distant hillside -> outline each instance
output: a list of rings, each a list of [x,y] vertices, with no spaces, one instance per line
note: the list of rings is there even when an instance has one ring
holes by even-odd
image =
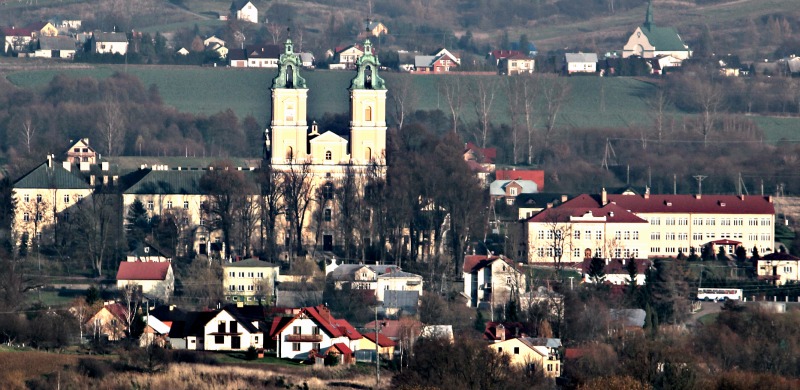
[[[636,26],[643,22],[646,0],[507,0],[500,2],[477,0],[253,0],[259,8],[259,20],[270,25],[228,26],[218,18],[227,15],[231,1],[217,0],[39,0],[33,3],[12,1],[0,2],[0,25],[23,25],[32,21],[56,18],[81,18],[86,28],[123,31],[160,31],[176,38],[176,47],[184,46],[196,33],[229,36],[238,28],[245,32],[245,43],[283,40],[289,27],[302,48],[320,53],[329,48],[355,40],[368,19],[381,21],[388,26],[390,34],[380,39],[381,47],[387,49],[413,49],[425,51],[441,46],[483,54],[486,49],[503,46],[524,34],[542,50],[589,50],[601,53],[619,49]],[[692,47],[703,52],[736,53],[748,58],[770,57],[781,46],[799,47],[794,32],[800,31],[800,11],[795,0],[653,0],[656,24],[675,27]]]

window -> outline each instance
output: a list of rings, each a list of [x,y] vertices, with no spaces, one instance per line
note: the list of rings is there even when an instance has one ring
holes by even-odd
[[[675,225],[675,218],[673,217],[667,217],[665,221],[665,225],[666,225],[670,226]]]
[[[167,201],[167,209],[171,209],[173,206],[173,205],[172,201]]]
[[[507,277],[506,278],[506,283],[507,285],[511,285],[512,281],[510,276],[509,276]],[[390,286],[387,286],[387,290],[388,288]]]
[[[768,218],[762,218],[761,221],[761,226],[771,226],[771,220]]]
[[[29,194],[25,194],[23,198],[24,198],[24,202],[27,203],[30,201],[30,197]]]
[[[688,240],[688,233],[679,233],[678,236],[678,240]]]
[[[554,234],[552,230],[548,230],[546,234],[546,238],[549,240],[552,240],[554,238]]]
[[[23,215],[23,221],[25,222],[29,222],[30,220],[30,216],[28,212],[25,212]]]
[[[295,342],[295,343],[292,344],[292,350],[295,351],[300,351],[300,343]]]
[[[688,218],[679,218],[678,221],[678,225],[683,226],[687,226],[688,224]]]
[[[617,258],[621,258],[622,254],[622,250],[619,248],[615,248],[614,253],[614,257]]]
[[[751,218],[749,219],[748,220],[748,226],[758,226],[758,218]]]
[[[258,272],[257,274],[257,278],[262,278],[264,277],[264,273],[262,272]]]
[[[602,248],[596,248],[595,251],[595,257],[602,258],[603,256],[603,252]]]
[[[333,184],[330,182],[328,182],[323,186],[322,191],[323,199],[328,200],[332,199],[333,195]]]
[[[245,289],[244,290],[244,285],[239,285],[239,287],[238,291],[244,291]]]
[[[515,355],[519,355],[519,347],[514,347],[514,353]]]
[[[368,121],[372,121],[372,108],[369,106],[367,106],[365,110],[365,113],[364,120],[370,122]]]
[[[733,221],[734,226],[743,226],[743,218],[734,218]]]
[[[585,238],[590,240],[591,238],[591,232],[590,230],[586,230],[585,233]]]
[[[65,204],[69,204],[70,202],[70,198],[68,194],[65,194],[63,198]]]
[[[315,335],[319,335],[320,333],[320,328],[317,326],[313,326],[312,329],[312,334]]]
[[[622,238],[622,234],[621,231],[616,231],[615,234],[615,239],[620,240]]]
[[[574,239],[579,240],[581,236],[581,232],[578,230],[577,230],[573,233]]]
[[[580,250],[579,248],[575,248],[573,251],[573,257],[575,258],[579,258],[580,256]]]
[[[639,232],[637,231],[633,231],[633,240],[638,240],[639,238]]]
[[[714,218],[706,218],[706,225],[711,226],[715,226],[716,219]]]
[[[248,285],[247,288],[248,291],[254,291],[255,289],[254,285]]]
[[[229,291],[234,292],[235,290],[235,285],[229,285]]]
[[[40,212],[36,214],[36,221],[42,221],[43,219],[43,214]]]
[[[332,152],[330,151],[326,151],[325,154],[325,160],[328,161],[332,160]]]
[[[245,277],[245,272],[239,272],[239,277],[241,278]]]
[[[540,239],[544,239],[545,237],[545,231],[539,230],[537,233],[537,238]]]
[[[77,201],[79,202],[83,199],[83,195],[79,194],[77,197]]]
[[[653,225],[660,225],[661,223],[660,217],[654,217],[650,219],[650,224]]]
[[[229,273],[229,277],[235,277],[235,273],[234,271],[230,271]]]
[[[512,196],[517,196],[517,191],[519,190],[515,187],[511,187],[509,190],[509,194]]]
[[[721,218],[720,223],[721,226],[730,226],[731,224],[731,219],[729,218]]]
[[[696,226],[702,226],[703,224],[703,219],[701,218],[697,218],[693,219],[693,225]]]
[[[332,210],[328,208],[327,207],[324,211],[324,221],[328,222],[332,220]]]
[[[651,247],[651,252],[654,253],[660,253],[660,251],[661,251],[659,247]]]
[[[37,203],[41,203],[43,198],[41,194],[37,194],[36,197],[36,201]]]
[[[712,233],[706,233],[706,239],[711,239],[715,238],[715,233],[711,232]]]
[[[312,345],[312,349],[317,350],[315,351],[319,351],[321,347],[321,344],[319,343],[313,343]]]
[[[675,240],[676,238],[676,234],[674,232],[670,232],[665,234],[665,239],[668,240]]]
[[[224,336],[220,335],[216,335],[215,338],[215,344],[224,344]]]
[[[505,200],[507,205],[511,206],[512,204],[513,206],[514,200],[513,198],[509,198]]]
[[[784,273],[791,273],[792,271],[792,267],[788,266],[785,266],[784,269]]]
[[[702,233],[693,233],[692,238],[694,240],[702,240],[703,236]]]
[[[624,239],[626,240],[630,240],[631,234],[630,236],[630,231],[625,231],[624,234]]]
[[[148,200],[150,201],[147,201],[147,210],[154,210],[154,204],[152,200]]]
[[[545,253],[544,248],[537,248],[537,256],[540,257],[540,258],[545,256]]]
[[[603,236],[602,232],[603,231],[600,230],[596,231],[596,239],[598,240],[602,240]]]
[[[301,326],[294,326],[293,329],[293,334],[297,335],[302,334],[301,330]]]
[[[188,201],[184,201],[183,204],[183,208],[186,209],[184,210],[189,209],[189,203]]]

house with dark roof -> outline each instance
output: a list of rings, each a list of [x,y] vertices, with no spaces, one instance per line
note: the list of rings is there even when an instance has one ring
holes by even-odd
[[[211,311],[188,313],[183,321],[174,322],[169,333],[169,340],[173,348],[183,348],[191,350],[218,351],[245,351],[252,347],[261,350],[264,346],[264,334],[259,327],[259,321],[244,316],[235,307],[227,306],[223,308]]]
[[[126,33],[108,32],[103,32],[95,31],[91,39],[91,49],[93,53],[100,54],[113,54],[126,55],[128,48],[128,39]]]
[[[280,46],[271,44],[265,45],[250,45],[245,47],[245,52],[247,59],[247,67],[268,68],[278,68],[278,62],[283,51]]]
[[[171,261],[171,257],[165,254],[153,245],[146,243],[137,243],[135,248],[127,254],[126,261],[131,262],[167,262]]]
[[[327,307],[323,305],[311,307],[304,307],[297,313],[291,316],[275,317],[271,325],[270,338],[276,341],[278,359],[307,360],[313,358],[318,354],[327,352],[334,345],[339,352],[341,363],[349,364],[355,361],[354,351],[358,350],[360,341],[363,336],[351,325],[346,320],[334,318]]]
[[[57,222],[69,221],[70,214],[79,211],[79,204],[93,194],[94,188],[80,172],[76,172],[69,163],[58,163],[51,154],[47,160],[15,181],[13,185],[13,192],[17,203],[13,225],[14,234],[19,242],[36,239],[39,243],[50,243],[56,236]]]
[[[598,57],[596,53],[565,53],[565,71],[567,74],[582,73],[595,73],[597,70]]]
[[[383,302],[386,308],[398,309],[409,306],[411,300],[415,298],[418,300],[423,294],[423,278],[419,275],[402,271],[400,267],[393,265],[338,264],[334,258],[326,266],[326,279],[332,283],[336,289],[366,290],[373,292],[377,302]],[[391,294],[391,300],[387,302],[386,297],[387,292]],[[418,304],[415,300],[414,307]]]
[[[53,58],[72,59],[74,56],[77,49],[77,42],[74,38],[63,36],[44,36],[39,39],[38,47],[34,54],[35,57],[48,58]]]
[[[414,63],[414,72],[419,73],[445,73],[453,71],[459,66],[461,62],[460,58],[444,48],[439,48],[431,55],[427,55],[415,56]]]
[[[769,283],[776,286],[781,286],[790,283],[797,283],[800,279],[800,258],[781,251],[768,254],[754,261],[754,264],[758,279]]]
[[[677,59],[684,60],[691,57],[692,52],[674,28],[657,26],[654,21],[653,12],[652,1],[649,0],[646,13],[645,21],[641,26],[636,28],[623,48],[622,57],[627,58],[631,56],[638,56],[644,58],[656,58],[662,56],[671,56]]]
[[[248,67],[246,51],[243,49],[234,49],[229,50],[227,54],[228,63],[230,67]]]
[[[121,262],[116,276],[117,284],[117,288],[121,290],[131,287],[136,288],[144,294],[150,296],[166,301],[170,298],[174,290],[174,274],[170,262]]]
[[[464,279],[464,294],[467,298],[467,305],[471,307],[487,306],[491,309],[499,305],[503,305],[512,299],[518,299],[526,290],[526,277],[519,265],[514,263],[512,259],[502,256],[468,255],[464,259],[462,275]]]

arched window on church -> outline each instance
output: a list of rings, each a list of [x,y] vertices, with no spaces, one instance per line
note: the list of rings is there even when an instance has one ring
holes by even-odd
[[[366,147],[365,150],[365,156],[364,156],[366,161],[371,161],[372,157],[371,147]]]
[[[371,106],[367,106],[365,109],[364,120],[368,122],[371,121],[372,121],[372,110]]]
[[[327,182],[323,185],[322,189],[322,193],[323,199],[328,200],[332,199],[333,197],[333,192],[334,188],[332,183],[331,182]]]
[[[372,71],[371,66],[366,66],[364,73],[365,75],[365,85],[364,83],[365,88],[370,89],[372,88]]]
[[[293,150],[291,146],[288,146],[286,150],[286,159],[287,161],[291,161],[294,157]]]
[[[290,64],[286,69],[286,88],[293,88],[293,68]]]
[[[293,103],[289,103],[286,105],[285,112],[285,121],[288,122],[294,122],[295,118],[295,108]]]
[[[328,150],[328,151],[325,152],[325,160],[328,161],[332,160],[332,152]]]

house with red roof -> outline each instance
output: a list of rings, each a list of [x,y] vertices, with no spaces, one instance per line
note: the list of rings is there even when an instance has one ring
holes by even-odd
[[[527,180],[536,183],[539,192],[543,192],[545,183],[544,177],[545,175],[543,170],[519,169],[513,168],[511,169],[497,169],[495,172],[496,180]]]
[[[174,290],[174,276],[172,267],[170,262],[121,262],[117,274],[117,288],[121,290],[133,285],[144,294],[156,297],[164,300],[168,300]]]
[[[83,324],[83,325],[89,335],[94,338],[104,338],[110,341],[116,341],[125,338],[128,322],[128,309],[120,303],[110,301],[105,303],[102,307]]]
[[[271,325],[270,338],[276,342],[276,354],[278,358],[300,360],[308,360],[328,353],[331,346],[340,355],[341,363],[348,364],[355,361],[355,351],[357,351],[363,336],[351,325],[346,320],[333,317],[328,308],[323,305],[309,307],[304,307],[292,316],[275,317]]]
[[[527,241],[528,263],[567,263],[580,264],[584,259],[593,257],[636,258],[649,256],[648,221],[615,204],[607,204],[601,207],[591,204],[580,207],[568,207],[574,202],[570,201],[557,207],[547,208],[529,218],[525,224]],[[580,195],[577,199],[587,195]]]
[[[2,34],[4,38],[4,53],[11,53],[24,51],[32,49],[32,44],[35,33],[33,30],[26,28],[18,28],[13,26],[9,27],[0,28],[0,34]]]
[[[376,343],[376,332],[366,332],[362,333],[363,337],[359,342],[358,349],[356,353],[356,357],[358,361],[375,361]],[[386,336],[378,332],[377,335],[377,350],[382,359],[390,359],[394,354],[396,343]]]
[[[463,270],[464,286],[464,295],[468,297],[467,304],[471,307],[478,307],[482,305],[487,305],[492,308],[506,303],[511,299],[518,299],[526,290],[526,278],[519,265],[514,263],[511,259],[501,256],[469,255],[464,258]]]
[[[583,194],[543,210],[529,218],[526,224],[528,262],[551,263],[558,262],[581,263],[587,258],[594,257],[616,259],[646,259],[652,257],[676,256],[680,253],[687,255],[694,249],[699,255],[703,246],[712,245],[724,249],[727,254],[733,255],[736,247],[758,248],[759,253],[771,253],[774,249],[774,234],[775,208],[771,196],[680,194],[651,194],[648,188],[642,195],[627,191],[621,194],[609,194],[604,190],[599,194]]]

